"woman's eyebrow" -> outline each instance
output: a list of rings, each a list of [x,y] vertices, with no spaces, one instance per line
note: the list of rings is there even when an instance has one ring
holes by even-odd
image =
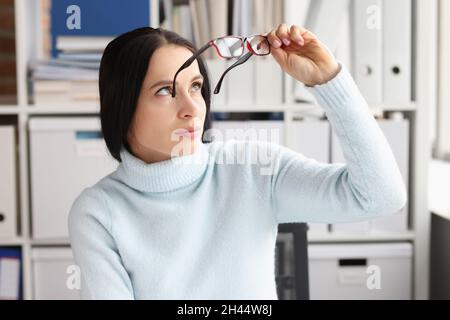
[[[162,80],[157,82],[150,87],[150,89],[154,89],[152,88],[163,85],[171,85],[173,82],[173,80]],[[192,81],[196,80],[201,79],[203,80],[203,76],[200,74],[195,76],[190,80]],[[176,85],[178,85],[179,84],[177,80]]]

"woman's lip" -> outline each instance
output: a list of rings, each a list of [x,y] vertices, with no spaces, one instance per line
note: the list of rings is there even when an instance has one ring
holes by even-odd
[[[195,129],[191,130],[193,131],[184,129],[182,130],[174,132],[178,135],[183,136],[185,136],[194,137],[199,135],[201,132],[201,130],[199,129]]]

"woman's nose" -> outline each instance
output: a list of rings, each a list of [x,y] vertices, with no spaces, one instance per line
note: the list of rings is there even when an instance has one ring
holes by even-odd
[[[194,118],[197,116],[199,107],[198,102],[193,99],[193,98],[186,94],[182,94],[178,95],[178,91],[177,94],[177,98],[179,95],[180,99],[179,101],[180,107],[180,109],[179,114],[180,118]]]

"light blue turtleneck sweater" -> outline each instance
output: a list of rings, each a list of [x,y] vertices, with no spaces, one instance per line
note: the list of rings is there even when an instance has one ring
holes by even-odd
[[[121,153],[122,161],[117,170],[83,191],[73,204],[69,219],[70,239],[76,262],[81,271],[81,293],[83,298],[110,299],[277,299],[275,279],[274,256],[278,224],[290,222],[318,222],[327,223],[359,221],[393,213],[401,209],[406,203],[406,190],[392,152],[387,142],[347,69],[343,66],[339,74],[327,83],[309,89],[323,108],[340,142],[347,164],[326,164],[309,159],[282,146],[260,142],[217,142],[201,145],[196,153],[148,165],[123,149]]]

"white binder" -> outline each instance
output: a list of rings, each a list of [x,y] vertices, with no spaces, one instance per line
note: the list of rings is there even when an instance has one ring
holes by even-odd
[[[17,222],[17,209],[16,205],[17,201],[16,182],[16,167],[14,126],[0,126],[0,205],[0,238],[12,238],[16,236]]]
[[[225,77],[222,83],[220,91],[218,94],[214,94],[214,89],[217,84],[220,77],[227,68],[227,64],[226,60],[219,58],[221,59],[208,59],[207,64],[209,71],[211,89],[212,97],[212,109],[214,109],[214,106],[222,106],[227,104],[228,88],[228,76]]]
[[[19,300],[20,282],[20,259],[16,257],[0,257],[0,300]]]
[[[100,122],[98,117],[77,117],[65,118],[40,117],[29,119],[30,141],[31,193],[32,227],[33,239],[66,239],[68,235],[68,216],[72,205],[77,196],[86,188],[91,186],[116,169],[118,162],[112,158],[108,152],[100,131]]]
[[[382,46],[382,31],[383,27],[382,20],[382,0],[353,0],[351,7],[351,17],[353,44],[353,64],[352,69],[354,78],[361,92],[369,104],[377,105],[382,103],[383,96],[382,92],[383,86],[383,76],[382,57],[383,53]]]
[[[350,0],[315,0],[310,3],[308,15],[306,21],[306,28],[311,31],[334,53],[337,47],[339,39],[336,35],[336,30],[339,30],[346,12],[349,8]]]
[[[281,105],[283,102],[283,73],[277,62],[271,57],[255,57],[255,78],[254,82],[255,86],[255,102],[258,106],[262,105],[267,106]]]
[[[215,137],[214,141],[224,141],[233,139],[236,140],[253,140],[264,141],[282,145],[285,143],[284,126],[284,122],[279,120],[254,120],[250,121],[214,121],[212,133],[213,133]]]
[[[75,262],[70,248],[62,247],[54,248],[33,248],[31,254],[32,265],[33,295],[33,299],[40,300],[56,299],[61,300],[75,300],[80,299],[80,291],[78,285],[82,284],[75,278],[80,275],[76,273],[80,272]]]
[[[234,68],[225,75],[225,77],[228,77],[228,103],[231,105],[244,105],[249,106],[254,104],[255,100],[254,93],[255,95],[254,74],[255,76],[254,67],[254,60],[259,57],[251,57],[248,61]],[[228,61],[228,66],[231,66],[236,60],[232,59],[234,60]]]
[[[311,0],[284,0],[284,22],[290,25],[294,24],[300,26],[305,26],[308,13]]]
[[[411,100],[411,70],[412,58],[411,54],[412,44],[411,36],[412,18],[412,4],[411,0],[384,0],[383,5],[383,42],[383,71],[384,77],[383,86],[384,103],[389,104],[408,104]]]
[[[290,132],[290,136],[291,138],[289,142],[288,147],[297,152],[309,158],[311,158],[324,163],[329,163],[330,159],[330,154],[329,150],[330,142],[330,126],[328,121],[320,120],[305,120],[301,121],[295,121],[291,123]],[[324,223],[308,223],[309,230],[307,231],[311,234],[324,234],[328,233],[328,225]]]
[[[312,32],[334,53],[336,52],[340,39],[336,31],[341,29],[349,7],[349,0],[315,0],[307,3],[300,3],[296,5],[292,4],[291,5],[294,9],[304,7],[309,9],[305,17],[302,13],[298,13],[301,26],[305,27]],[[309,102],[316,103],[316,101],[312,94],[308,91],[304,85],[293,80],[294,82],[294,100],[298,102]],[[289,16],[295,16],[298,12],[292,11]],[[293,17],[291,21],[295,21]]]

